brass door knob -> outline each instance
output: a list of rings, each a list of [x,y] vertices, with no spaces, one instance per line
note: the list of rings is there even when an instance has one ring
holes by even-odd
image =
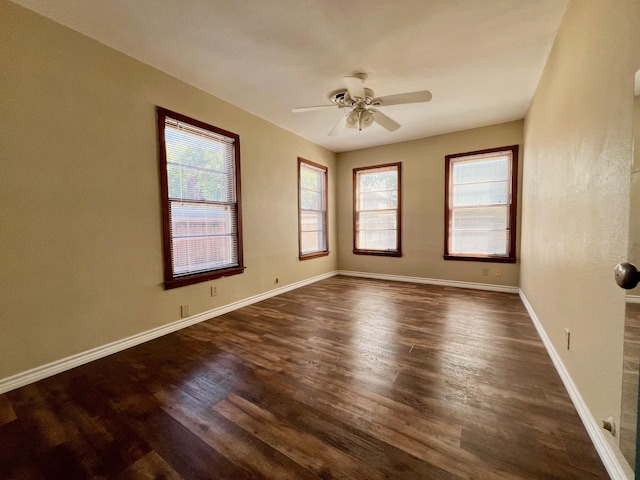
[[[617,285],[624,289],[632,289],[636,287],[640,281],[640,274],[637,269],[633,264],[629,263],[619,263],[615,268],[615,278]]]

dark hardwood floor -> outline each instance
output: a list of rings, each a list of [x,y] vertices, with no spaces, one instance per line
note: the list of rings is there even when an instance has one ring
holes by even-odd
[[[233,312],[0,396],[0,479],[209,479],[269,478],[274,479],[457,479],[580,479],[609,478],[525,310],[517,295],[337,276]]]

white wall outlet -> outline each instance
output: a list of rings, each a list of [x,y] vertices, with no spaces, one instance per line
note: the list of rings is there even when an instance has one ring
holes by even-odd
[[[211,297],[216,297],[217,295],[217,287],[215,286],[211,286],[211,290],[210,291]]]
[[[190,314],[190,305],[188,304],[184,304],[186,305],[181,305],[181,317],[184,318],[188,317]]]
[[[496,268],[494,273],[496,277],[501,277],[501,275],[502,273],[500,268]]]
[[[485,268],[487,267],[483,268],[482,269],[482,276],[488,276],[489,274],[489,268]]]

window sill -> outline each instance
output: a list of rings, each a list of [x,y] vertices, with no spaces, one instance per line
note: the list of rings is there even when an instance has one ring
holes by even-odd
[[[323,251],[321,252],[317,252],[306,254],[300,254],[299,256],[299,260],[307,260],[322,257],[328,256],[330,252],[328,251]]]
[[[466,256],[448,255],[443,255],[444,260],[474,261],[479,262],[504,263],[516,263],[516,258],[512,257],[485,256]]]
[[[371,250],[358,250],[354,249],[352,254],[361,255],[383,256],[394,257],[401,257],[402,253],[399,251],[393,251]]]
[[[243,273],[246,267],[241,267],[234,267],[221,270],[210,271],[192,275],[165,280],[164,285],[165,290],[172,289],[216,279]]]

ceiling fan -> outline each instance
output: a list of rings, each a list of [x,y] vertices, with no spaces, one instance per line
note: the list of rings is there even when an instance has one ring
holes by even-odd
[[[375,97],[374,92],[370,89],[364,87],[364,83],[368,77],[366,73],[358,73],[351,76],[344,77],[346,88],[332,92],[329,97],[332,104],[319,105],[293,108],[291,112],[298,113],[338,107],[340,109],[350,109],[327,134],[333,136],[339,134],[345,128],[349,128],[361,130],[370,126],[375,122],[390,132],[399,129],[401,125],[377,109],[385,106],[426,102],[431,101],[432,95],[428,90],[379,97]]]

